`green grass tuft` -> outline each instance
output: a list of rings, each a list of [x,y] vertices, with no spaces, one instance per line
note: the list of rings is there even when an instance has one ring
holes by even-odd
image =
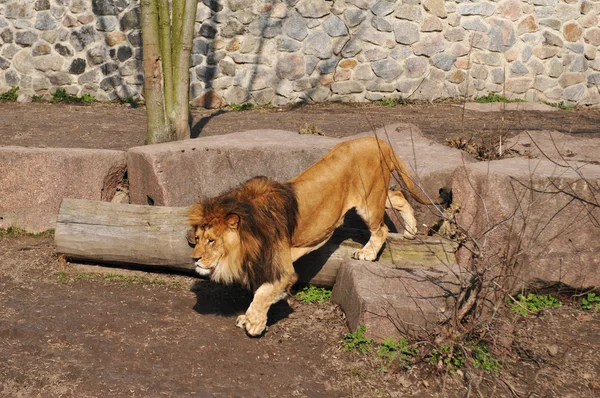
[[[87,105],[92,103],[96,100],[92,95],[88,94],[84,94],[83,96],[78,96],[69,94],[63,89],[57,89],[52,95],[50,102],[55,103],[81,104],[85,104]]]
[[[393,363],[396,367],[401,368],[409,369],[413,366],[412,358],[418,354],[418,350],[410,345],[409,341],[405,338],[400,338],[398,341],[391,338],[385,338],[379,346],[377,351],[378,357],[389,364]]]
[[[139,99],[136,98],[132,96],[128,96],[120,100],[120,103],[123,104],[128,104],[133,108],[138,108],[140,104]]]
[[[500,370],[501,366],[499,360],[494,356],[490,353],[489,348],[482,342],[477,343],[479,344],[474,344],[471,348],[471,358],[473,367],[483,370],[487,372],[495,375],[499,375]]]
[[[247,110],[252,109],[254,105],[251,103],[245,103],[241,104],[230,104],[229,107],[233,109],[235,111],[243,111]]]
[[[407,103],[404,99],[400,97],[401,98],[387,98],[381,99],[375,102],[377,104],[383,106],[393,107],[407,104]]]
[[[295,297],[302,301],[306,303],[315,303],[321,304],[325,302],[330,299],[332,293],[330,289],[316,287],[314,286],[305,286],[302,290],[296,293]]]
[[[24,236],[39,238],[53,237],[55,230],[53,229],[49,229],[45,231],[38,233],[33,233],[29,232],[24,229],[12,226],[5,229],[0,229],[0,238],[8,237],[11,238],[16,238]]]
[[[480,103],[510,103],[525,102],[527,101],[521,99],[517,99],[511,100],[507,98],[496,93],[490,93],[485,96],[481,97],[475,99],[475,102]]]
[[[554,308],[562,306],[562,302],[556,298],[549,295],[539,295],[530,293],[526,296],[519,294],[517,297],[517,302],[512,304],[511,309],[515,312],[525,317],[528,313],[533,313],[538,312],[544,309],[550,308]]]
[[[581,308],[584,310],[588,311],[592,310],[597,312],[600,311],[600,296],[592,292],[591,292],[581,299]]]
[[[451,374],[453,374],[459,369],[463,367],[465,363],[465,358],[463,350],[460,347],[452,345],[443,345],[440,349],[436,349],[431,352],[428,362],[432,365],[437,366],[439,370],[443,370]]]
[[[347,351],[358,351],[364,354],[372,351],[373,347],[373,341],[363,335],[366,331],[366,325],[361,325],[354,333],[350,333],[346,334],[343,341],[344,343],[344,349]]]
[[[575,107],[570,105],[568,105],[563,102],[558,102],[560,103],[545,103],[548,105],[558,108],[562,110],[566,110],[571,111],[575,109]]]
[[[20,87],[14,86],[8,90],[0,95],[0,101],[5,102],[16,102],[18,98],[18,94],[17,93]]]

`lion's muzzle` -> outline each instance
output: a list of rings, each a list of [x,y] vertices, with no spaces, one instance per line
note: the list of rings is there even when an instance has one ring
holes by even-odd
[[[195,270],[197,274],[198,274],[203,277],[210,277],[211,273],[211,269],[205,268],[202,267],[196,264]]]

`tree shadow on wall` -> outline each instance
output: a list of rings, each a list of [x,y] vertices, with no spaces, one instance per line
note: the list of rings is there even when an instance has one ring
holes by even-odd
[[[196,72],[204,86],[201,100],[197,105],[207,108],[211,108],[215,99],[214,83],[219,73],[219,62],[222,58],[216,47],[216,38],[219,24],[217,14],[223,10],[222,0],[204,0],[203,2],[211,11],[211,17],[203,21],[198,34],[209,41],[206,51],[206,64],[199,69],[200,73]],[[247,72],[250,76],[244,79],[241,88],[246,92],[239,95],[240,105],[251,100],[253,96],[252,92],[256,85],[260,72],[261,67],[265,66],[262,60],[264,56],[265,40],[276,37],[271,31],[277,25],[283,26],[293,14],[294,7],[288,5],[288,15],[282,19],[271,18],[273,4],[264,3],[264,12],[255,16],[260,22],[260,33],[253,35],[249,32],[249,27],[252,22],[239,31],[234,32],[230,37],[247,37],[251,35],[257,37],[258,41],[255,52],[251,55],[255,58],[249,60],[250,68]],[[318,90],[328,86],[320,83],[322,76],[333,74],[344,57],[343,53],[348,44],[352,42],[351,29],[346,24],[346,35],[341,37],[333,37],[332,46],[338,46],[331,58],[327,59],[315,57],[313,69],[318,71],[318,76],[314,76],[309,80],[307,88],[298,92],[298,96],[290,105],[294,108],[304,105],[314,100]],[[198,138],[212,119],[221,115],[226,111],[220,109],[190,123],[191,138]],[[276,64],[271,65],[272,75],[276,74]],[[292,84],[296,84],[296,80],[291,80]],[[227,22],[220,25],[226,26]]]

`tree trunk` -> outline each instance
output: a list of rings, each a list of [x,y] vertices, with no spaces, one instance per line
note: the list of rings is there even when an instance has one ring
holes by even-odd
[[[71,260],[167,270],[193,271],[195,267],[191,261],[192,249],[186,240],[186,233],[189,228],[187,218],[188,209],[184,207],[163,207],[117,204],[105,202],[75,199],[64,199],[59,212],[55,235],[56,251]],[[332,287],[335,282],[340,264],[350,258],[353,251],[362,247],[369,237],[368,231],[345,228],[339,228],[324,246],[298,260],[295,264],[301,285],[309,283],[317,286]],[[405,241],[399,234],[391,234],[378,260],[404,268],[424,267],[456,263],[455,254],[456,244],[433,237],[422,240]]]
[[[197,6],[197,0],[173,0],[173,51],[172,55],[173,65],[174,102],[170,116],[170,121],[174,128],[175,133],[178,140],[190,138],[189,117],[189,75],[190,59],[194,33],[194,28]]]
[[[141,0],[141,15],[144,56],[144,93],[146,101],[147,123],[147,144],[169,141],[176,139],[185,139],[190,137],[189,118],[189,77],[190,57],[194,34],[194,28],[197,6],[197,0],[172,0],[172,12],[169,12],[168,0]]]
[[[166,113],[163,89],[163,74],[159,43],[158,14],[157,0],[141,0],[140,4],[141,12],[141,17],[143,48],[144,88],[144,94],[146,106],[147,122],[147,134],[146,143],[150,144],[163,142],[172,140],[173,136],[170,124],[168,119]]]

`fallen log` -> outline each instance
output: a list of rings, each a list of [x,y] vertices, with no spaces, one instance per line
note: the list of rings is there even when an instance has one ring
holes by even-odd
[[[185,238],[188,228],[187,207],[168,207],[133,205],[74,199],[64,199],[60,208],[55,233],[56,251],[72,261],[164,270],[193,271],[194,267],[191,258],[192,249]],[[333,287],[341,261],[350,257],[353,251],[362,247],[369,238],[368,231],[340,227],[322,248],[303,257],[295,263],[300,283],[326,287]],[[423,237],[410,241],[404,240],[401,235],[391,233],[378,261],[393,264],[399,268],[424,267],[456,263],[455,255],[456,245],[452,242],[435,237]]]

